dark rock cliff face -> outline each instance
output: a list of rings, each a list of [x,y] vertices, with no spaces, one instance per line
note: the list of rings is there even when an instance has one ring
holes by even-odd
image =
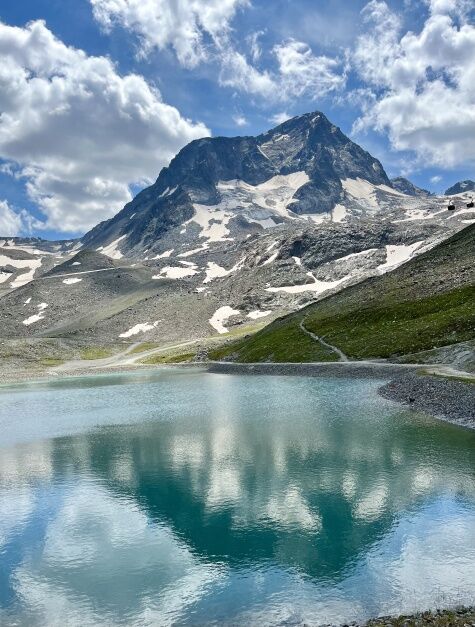
[[[194,216],[193,202],[212,206],[220,202],[221,196],[217,186],[218,182],[236,180],[252,185],[258,185],[278,175],[285,175],[304,171],[309,180],[297,191],[291,210],[297,214],[316,214],[331,211],[341,198],[343,191],[341,180],[361,178],[376,185],[391,185],[381,163],[347,137],[321,113],[311,113],[294,118],[259,136],[230,138],[221,137],[196,140],[184,147],[159,176],[154,184],[140,193],[113,218],[98,225],[82,239],[85,246],[98,247],[126,234],[128,248],[141,244],[145,247],[171,229]]]
[[[465,180],[456,183],[445,191],[445,195],[451,195],[458,194],[466,192],[475,191],[475,181],[471,180]]]
[[[432,194],[427,190],[420,188],[415,185],[410,181],[403,177],[397,177],[390,180],[393,188],[407,195],[417,197],[428,197]]]

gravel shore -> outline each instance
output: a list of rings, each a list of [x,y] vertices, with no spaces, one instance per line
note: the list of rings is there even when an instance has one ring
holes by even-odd
[[[417,613],[411,616],[387,617],[383,617],[372,619],[365,623],[364,627],[424,627],[428,626],[435,627],[475,627],[475,607],[471,608],[459,608],[451,610],[440,610]]]
[[[422,376],[414,372],[405,372],[380,388],[379,392],[383,397],[403,403],[416,409],[421,410],[434,416],[464,427],[475,428],[475,384],[446,378],[430,376]]]
[[[361,378],[391,378],[420,366],[401,364],[394,364],[386,362],[336,362],[314,363],[272,363],[246,364],[230,362],[211,362],[207,368],[208,372],[226,374],[257,375],[294,376]]]

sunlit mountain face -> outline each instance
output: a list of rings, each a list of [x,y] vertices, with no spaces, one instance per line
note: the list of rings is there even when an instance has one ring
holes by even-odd
[[[145,373],[54,383],[0,396],[1,412],[15,411],[22,417],[20,430],[6,429],[4,447],[0,452],[2,519],[0,554],[2,559],[1,618],[50,624],[59,606],[66,608],[72,623],[102,624],[185,623],[226,620],[279,622],[285,620],[311,621],[316,615],[337,623],[382,613],[430,607],[443,587],[448,598],[468,599],[474,584],[475,477],[473,473],[474,435],[414,412],[404,412],[376,395],[377,381],[210,375],[194,371],[170,374]]]
[[[203,138],[190,142],[160,172],[156,181],[137,195],[110,219],[99,223],[80,239],[53,243],[36,239],[0,238],[0,296],[4,294],[0,323],[5,337],[64,337],[112,344],[129,338],[157,342],[186,341],[227,334],[229,327],[244,329],[267,321],[375,275],[385,273],[423,253],[475,221],[470,191],[461,191],[454,196],[434,196],[403,179],[390,180],[381,163],[351,139],[322,113],[317,111],[294,117],[257,136]]]

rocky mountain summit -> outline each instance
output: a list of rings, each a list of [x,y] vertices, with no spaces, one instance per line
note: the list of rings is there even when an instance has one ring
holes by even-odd
[[[467,207],[467,192],[455,197],[456,211],[448,211],[446,198],[429,195],[404,179],[389,180],[381,164],[346,136],[320,112],[298,116],[257,137],[209,138],[193,141],[182,149],[153,185],[141,192],[113,218],[98,225],[79,241],[47,243],[5,240],[0,248],[4,292],[0,309],[0,320],[4,336],[87,337],[96,342],[148,340],[168,342],[225,334],[234,327],[251,328],[374,275],[383,274],[433,246],[475,220],[475,211]],[[20,266],[24,256],[29,268]]]
[[[410,181],[406,178],[402,177],[397,177],[390,180],[393,188],[401,192],[406,195],[410,196],[419,197],[428,197],[432,195],[429,191],[419,187],[415,185]]]
[[[463,180],[465,181],[460,181],[456,183],[445,191],[445,195],[454,195],[461,194],[469,192],[475,192],[475,181],[471,180]]]
[[[185,246],[192,240],[221,241],[254,232],[304,216],[319,218],[334,211],[347,192],[344,181],[363,180],[372,186],[390,189],[390,182],[380,162],[349,139],[321,113],[312,113],[292,119],[257,137],[209,138],[193,141],[181,150],[168,167],[163,169],[154,185],[144,190],[115,217],[99,225],[83,238],[83,245],[96,248],[116,242],[121,252],[134,256],[147,251],[159,251],[164,245]],[[370,208],[360,203],[360,209],[364,212]]]

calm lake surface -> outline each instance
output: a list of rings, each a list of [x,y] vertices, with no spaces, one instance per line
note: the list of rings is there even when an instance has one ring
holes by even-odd
[[[457,602],[474,603],[475,592],[475,433],[406,410],[377,396],[378,380],[218,375],[195,370],[167,369],[2,388],[0,392],[0,625],[194,625],[203,623],[257,625],[340,623],[382,614],[396,614]]]

